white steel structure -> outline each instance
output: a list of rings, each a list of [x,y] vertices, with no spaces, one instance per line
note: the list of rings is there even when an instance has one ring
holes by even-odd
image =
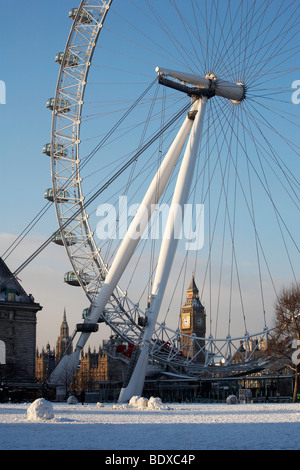
[[[158,316],[172,267],[178,241],[174,235],[176,220],[176,209],[183,209],[189,198],[193,182],[205,119],[205,110],[217,96],[233,106],[242,105],[247,95],[247,85],[242,80],[232,81],[221,78],[210,72],[204,75],[157,67],[159,83],[175,90],[175,93],[183,92],[191,97],[190,111],[185,108],[186,117],[147,189],[140,207],[109,266],[102,256],[89,223],[86,200],[83,194],[81,172],[82,162],[79,155],[83,104],[89,71],[99,36],[112,6],[113,0],[82,0],[78,8],[71,10],[69,15],[74,22],[64,51],[58,54],[55,60],[60,64],[60,68],[55,97],[48,100],[47,105],[53,112],[51,142],[46,151],[51,156],[52,184],[50,198],[54,201],[60,232],[59,242],[65,246],[72,268],[66,279],[70,284],[81,286],[91,306],[83,324],[78,326],[79,337],[73,354],[64,358],[50,377],[49,384],[64,385],[66,375],[72,376],[78,365],[81,352],[91,333],[98,329],[98,323],[105,322],[120,339],[135,345],[135,350],[128,376],[120,396],[120,401],[127,401],[134,395],[141,395],[149,363],[160,364],[172,371],[191,375],[214,374],[217,360],[227,367],[226,371],[246,371],[256,367],[255,353],[266,340],[268,333],[267,325],[250,335],[247,331],[239,337],[228,335],[220,339],[209,334],[207,338],[189,337],[190,344],[200,343],[198,350],[204,353],[205,361],[198,365],[192,354],[183,356],[182,332],[158,321]],[[152,215],[153,210],[168,184],[182,153],[184,153],[173,195],[170,213],[166,229],[171,236],[163,238],[159,255],[148,308],[144,310],[119,286],[119,282],[138,245]],[[252,16],[248,23],[244,20],[241,34],[244,38],[255,19],[264,18],[267,12],[259,6],[255,17],[255,4],[250,9]],[[200,2],[191,1],[195,14]],[[254,54],[253,44],[247,44],[250,55]],[[241,355],[241,360],[233,362],[233,356]],[[244,44],[240,54],[245,56],[247,51]],[[114,1],[116,12],[118,8],[118,0]],[[222,32],[224,42],[229,38]],[[267,41],[266,56],[270,46]],[[238,349],[242,341],[244,349]],[[260,34],[266,36],[264,28]],[[139,237],[134,236],[138,231]]]

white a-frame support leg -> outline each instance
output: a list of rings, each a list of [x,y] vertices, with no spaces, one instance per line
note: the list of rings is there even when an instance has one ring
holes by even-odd
[[[131,258],[150,219],[151,215],[163,192],[179,157],[193,125],[193,120],[187,116],[163,161],[160,166],[145,195],[140,207],[130,225],[128,231],[121,244],[98,295],[95,303],[92,307],[91,315],[84,321],[96,324]],[[81,351],[89,338],[90,333],[81,333],[74,352],[70,355],[64,357],[50,376],[49,382],[57,384],[61,382],[66,383],[66,377],[72,377],[78,365]],[[195,111],[198,107],[198,102],[195,101],[192,106],[191,111]]]
[[[149,347],[155,326],[174,258],[179,238],[175,236],[178,221],[177,217],[178,213],[183,214],[184,204],[186,204],[189,196],[198,151],[202,132],[205,109],[207,101],[207,97],[203,97],[197,101],[197,111],[185,153],[177,180],[169,215],[158,260],[157,268],[152,290],[150,306],[147,315],[148,323],[145,328],[139,356],[131,377],[127,386],[122,388],[118,402],[126,402],[133,396],[139,396],[142,394],[147,368],[149,357]]]

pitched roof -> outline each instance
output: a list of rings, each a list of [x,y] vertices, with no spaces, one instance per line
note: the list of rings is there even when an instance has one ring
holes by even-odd
[[[36,307],[39,305],[34,302],[34,298],[31,294],[27,294],[17,278],[11,272],[1,257],[0,260],[0,302],[5,300],[5,292],[8,290],[12,290],[16,292],[16,297],[15,301],[21,303],[26,303],[31,304]]]
[[[194,273],[192,276],[192,279],[188,289],[188,291],[193,291],[195,293],[199,293],[199,291],[196,285],[194,278]]]
[[[199,298],[199,291],[195,282],[194,275],[193,273],[192,278],[188,289],[187,292],[192,292],[193,304],[194,307],[200,307],[204,309],[204,307],[201,302]]]

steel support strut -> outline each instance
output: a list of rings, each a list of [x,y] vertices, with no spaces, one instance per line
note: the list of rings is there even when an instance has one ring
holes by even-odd
[[[178,242],[178,238],[175,233],[178,228],[178,223],[183,222],[177,217],[183,214],[184,205],[187,203],[191,187],[203,126],[204,115],[207,101],[207,97],[203,97],[197,100],[197,113],[195,117],[179,173],[167,222],[162,242],[154,281],[151,296],[150,306],[147,313],[148,322],[145,328],[138,359],[128,384],[122,388],[118,402],[126,402],[133,396],[142,394],[147,368],[149,357],[149,347],[164,294],[174,258]]]

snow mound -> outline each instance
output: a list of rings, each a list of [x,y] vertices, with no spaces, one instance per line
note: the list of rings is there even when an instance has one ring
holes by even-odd
[[[135,407],[133,408],[137,408],[137,403],[140,397],[138,396],[133,396],[129,401],[129,405]]]
[[[140,397],[137,401],[137,408],[140,409],[144,409],[148,407],[148,399],[143,397]]]
[[[78,399],[73,395],[70,395],[67,400],[68,405],[69,404],[72,404],[73,405],[78,403]]]
[[[238,404],[238,400],[236,396],[234,395],[229,395],[226,399],[226,403],[229,404]]]
[[[121,404],[119,405],[115,404],[114,406],[113,404],[113,409],[116,410],[123,409],[127,409],[128,407],[128,405],[126,404]]]
[[[54,418],[53,406],[50,402],[42,398],[36,400],[31,404],[27,410],[27,419],[33,421],[37,421],[50,420]]]
[[[131,398],[129,402],[129,405],[134,407],[135,408],[139,409],[143,409],[147,408],[148,404],[148,400],[146,398],[137,396],[135,396]]]
[[[136,396],[135,396],[130,399],[129,404],[131,406],[140,410],[146,410],[144,409],[153,410],[160,410],[169,409],[168,407],[163,405],[161,399],[157,397],[150,397],[149,400],[147,398]]]
[[[164,406],[160,398],[156,397],[150,397],[150,399],[148,401],[148,408],[152,410],[158,410],[169,409],[168,407]]]

